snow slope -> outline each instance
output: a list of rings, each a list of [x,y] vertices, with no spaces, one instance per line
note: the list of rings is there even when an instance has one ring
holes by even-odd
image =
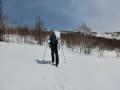
[[[34,45],[26,45],[11,43],[0,42],[0,90],[120,90],[120,59],[116,58],[108,57],[102,57],[100,58],[96,56],[87,56],[72,52],[64,46],[64,50],[66,59],[66,64],[64,61],[62,49],[59,50],[60,63],[58,68],[48,63],[42,63],[43,55],[45,48],[45,44],[44,46]],[[47,46],[47,53],[46,51],[45,61],[51,61],[50,52],[50,48],[49,50]]]
[[[112,32],[106,32],[108,33],[104,32],[96,32],[96,35],[94,36],[101,37],[102,37],[110,39],[115,39],[119,40],[120,38],[120,34]]]

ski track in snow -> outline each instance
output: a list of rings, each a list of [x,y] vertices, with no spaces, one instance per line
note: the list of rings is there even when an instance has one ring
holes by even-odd
[[[60,90],[65,90],[65,77],[64,73],[62,69],[64,68],[62,66],[61,69],[58,69],[56,68],[54,73],[56,74],[56,77],[61,88]]]
[[[1,69],[0,73],[2,73],[5,69],[5,72],[10,72],[12,73],[8,73],[8,75],[5,75],[6,79],[4,78],[5,80],[4,82],[2,78],[3,86],[0,85],[1,90],[3,89],[7,90],[11,89],[12,90],[19,90],[19,88],[32,90],[32,88],[26,87],[33,84],[35,84],[31,82],[31,80],[35,83],[40,81],[34,81],[38,78],[38,80],[42,80],[44,82],[41,84],[48,84],[49,88],[51,87],[52,88],[51,90],[65,90],[64,87],[64,79],[62,78],[66,77],[61,75],[63,75],[63,71],[59,69],[62,69],[62,66],[61,66],[57,68],[54,66],[50,64],[40,64],[35,61],[31,61],[34,59],[34,60],[38,60],[32,57],[34,56],[34,57],[38,58],[36,56],[39,56],[39,53],[35,53],[38,55],[33,54],[33,56],[30,55],[32,55],[32,49],[31,51],[27,51],[28,49],[35,48],[36,46],[27,45],[23,45],[8,43],[2,43],[4,49],[3,48],[3,53],[2,52],[0,52],[1,56],[3,54],[2,62],[0,65]],[[46,60],[51,60],[47,58],[51,58],[50,56],[50,52],[49,48],[46,54],[49,54],[49,55],[46,55]],[[16,82],[13,82],[13,85],[11,85],[7,82],[7,78],[8,78]],[[34,80],[32,75],[31,74],[37,74],[39,75],[34,75],[38,77],[36,78]],[[39,88],[41,88],[36,85],[32,85],[34,86],[32,87],[36,89]],[[44,85],[41,89],[46,90],[50,90],[46,87],[45,89]],[[40,60],[43,60],[39,58],[41,57],[42,59],[43,54],[43,52],[38,59]],[[28,85],[23,85],[23,84],[27,84],[27,80],[29,81]],[[27,52],[23,52],[24,50],[25,48],[26,50]],[[28,73],[29,75],[30,73],[30,77],[27,77]],[[60,61],[61,65],[64,62]],[[8,84],[9,85],[5,84],[5,83],[6,81]],[[46,47],[41,47],[43,48],[38,48],[41,49]],[[40,68],[40,73],[38,72],[39,70]],[[10,52],[13,50],[13,53]],[[59,53],[60,57],[62,56]],[[5,52],[4,50],[5,48],[6,50]],[[37,50],[36,48],[33,52],[36,50]],[[5,57],[5,55],[7,56],[9,57]],[[2,72],[2,68],[4,69]],[[9,60],[7,63],[8,58]],[[22,82],[21,80],[23,80],[23,83]],[[2,47],[0,48],[1,50],[2,48]],[[8,76],[9,74],[11,75],[9,76]],[[33,78],[31,79],[30,81],[30,78]],[[15,83],[16,86],[14,86]],[[37,87],[33,87],[35,86],[37,86]],[[38,45],[37,48],[39,47]],[[25,55],[26,55],[28,56],[24,56]],[[40,79],[39,77],[40,74]],[[51,81],[52,83],[49,82]],[[42,51],[44,51],[43,49]],[[28,55],[26,54],[28,53]],[[14,55],[15,53],[15,57]],[[17,60],[18,58],[18,62]],[[13,65],[11,64],[13,63]],[[2,76],[4,77],[4,75]],[[17,49],[14,49],[15,48]],[[1,65],[2,64],[4,65]],[[12,65],[12,68],[11,66]],[[35,67],[37,68],[34,68]],[[44,70],[41,70],[42,69]],[[7,86],[9,87],[6,87]]]

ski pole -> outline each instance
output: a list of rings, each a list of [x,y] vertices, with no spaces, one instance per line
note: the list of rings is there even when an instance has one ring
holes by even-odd
[[[60,46],[62,46],[62,50],[64,59],[65,64],[66,62],[64,53],[63,46],[63,45]]]
[[[47,47],[48,41],[47,39],[47,41],[44,53],[43,60],[44,61],[45,56]]]

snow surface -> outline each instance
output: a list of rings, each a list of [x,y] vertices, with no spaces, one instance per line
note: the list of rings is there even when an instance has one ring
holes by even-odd
[[[42,62],[46,44],[42,46],[36,45],[28,45],[18,44],[12,43],[0,42],[0,90],[120,90],[120,60],[119,58],[111,57],[104,57],[90,56],[82,55],[78,53],[73,52],[65,47],[63,47],[64,52],[66,60],[66,64],[65,62],[62,49],[59,50],[60,63],[58,67],[58,68],[48,63],[39,63],[38,61]],[[51,61],[50,52],[50,50],[47,45],[47,49],[45,57],[45,61]]]
[[[24,37],[20,37],[19,35],[9,34],[9,39],[7,35],[4,35],[5,39],[5,41],[7,41],[15,43],[25,43],[23,44],[27,43],[36,44],[39,42],[37,41],[35,41],[32,37],[28,36],[26,36],[26,41]]]

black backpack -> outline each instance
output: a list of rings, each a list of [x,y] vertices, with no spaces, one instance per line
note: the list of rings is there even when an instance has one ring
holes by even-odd
[[[51,35],[50,38],[50,44],[57,44],[57,40],[56,35]]]

